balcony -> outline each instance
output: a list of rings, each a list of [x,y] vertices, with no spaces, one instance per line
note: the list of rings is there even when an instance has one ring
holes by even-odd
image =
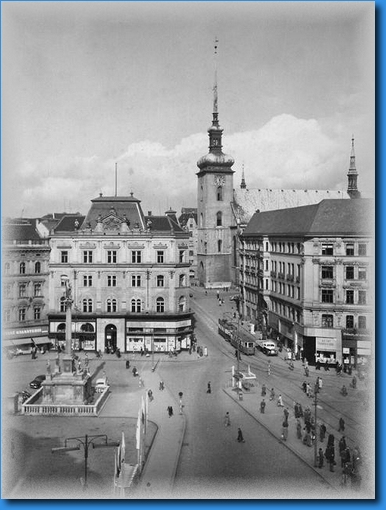
[[[272,278],[276,278],[277,276],[277,275],[276,271],[271,271],[270,274]]]
[[[293,282],[294,280],[294,275],[292,274],[287,274],[286,279],[288,281]]]
[[[284,273],[279,272],[277,275],[278,278],[284,280],[285,278],[285,277]]]

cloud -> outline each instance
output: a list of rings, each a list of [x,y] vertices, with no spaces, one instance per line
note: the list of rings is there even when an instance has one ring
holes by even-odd
[[[175,147],[165,147],[160,143],[147,140],[132,144],[118,158],[103,161],[97,156],[70,158],[61,157],[47,160],[39,165],[26,164],[20,171],[17,179],[13,180],[13,187],[18,190],[19,201],[24,207],[26,216],[38,216],[50,212],[59,212],[64,206],[69,210],[86,213],[90,206],[90,201],[102,191],[104,195],[113,195],[115,191],[115,163],[118,163],[118,195],[128,195],[132,191],[135,197],[141,200],[144,211],[152,210],[154,214],[162,214],[171,207],[179,212],[183,206],[196,207],[197,171],[196,164],[199,158],[207,152],[208,138],[206,133],[198,133],[182,139]],[[347,144],[347,134],[343,133],[328,136],[316,119],[304,120],[285,113],[273,118],[258,130],[231,134],[223,133],[223,150],[235,159],[234,188],[238,187],[241,181],[241,170],[243,164],[248,188],[310,189],[346,189],[349,160],[349,148]],[[9,215],[20,214],[20,204]],[[16,206],[10,201],[6,201],[6,208]]]

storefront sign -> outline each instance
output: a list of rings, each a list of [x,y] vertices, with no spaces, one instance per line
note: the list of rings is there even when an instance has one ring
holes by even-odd
[[[316,350],[319,351],[336,351],[336,339],[334,338],[316,337]]]
[[[32,328],[18,329],[5,331],[3,332],[4,336],[4,338],[14,338],[20,336],[25,336],[32,335],[30,336],[39,335],[43,335],[48,333],[48,328],[46,327],[30,327]]]

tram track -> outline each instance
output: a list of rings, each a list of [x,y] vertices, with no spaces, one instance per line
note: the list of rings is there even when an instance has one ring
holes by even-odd
[[[283,380],[292,388],[285,389],[281,381],[280,392],[285,403],[292,409],[294,402],[299,402],[303,408],[307,407],[314,408],[314,398],[307,397],[303,392],[301,385],[303,380],[310,381],[310,377],[301,374],[302,367],[297,367],[294,371],[290,371],[286,361],[281,358],[276,358],[277,363],[273,363],[273,358],[269,357],[258,351],[253,355],[247,356],[243,354],[238,366],[248,368],[256,375],[260,384],[266,383],[267,388],[275,387],[276,378]],[[334,378],[333,383],[336,387],[332,389],[340,394],[337,384],[342,384],[347,379],[331,374],[326,375],[328,382],[317,396],[317,403],[319,412],[318,422],[323,421],[328,430],[336,431],[341,417],[345,420],[346,427],[344,432],[345,438],[357,445],[361,438],[365,437],[366,429],[366,423],[360,421],[339,407],[339,398],[337,394],[336,404],[327,401],[323,396],[323,392],[327,392],[326,387],[331,386],[331,379]],[[237,362],[234,355],[234,347],[219,334],[217,328],[217,319],[195,301],[194,306],[214,333],[213,341],[220,352],[231,360],[235,366]],[[358,412],[362,411],[364,415],[366,410],[360,400],[356,403]],[[271,376],[267,374],[268,360],[271,360]],[[299,389],[302,393],[299,398]],[[311,386],[316,382],[312,381]],[[280,360],[284,362],[282,366]]]

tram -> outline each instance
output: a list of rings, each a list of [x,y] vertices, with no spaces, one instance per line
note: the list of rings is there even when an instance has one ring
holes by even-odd
[[[226,319],[218,319],[218,331],[220,335],[234,347],[244,354],[249,355],[255,354],[256,348],[256,342],[254,336],[241,328],[238,329],[236,324]]]

